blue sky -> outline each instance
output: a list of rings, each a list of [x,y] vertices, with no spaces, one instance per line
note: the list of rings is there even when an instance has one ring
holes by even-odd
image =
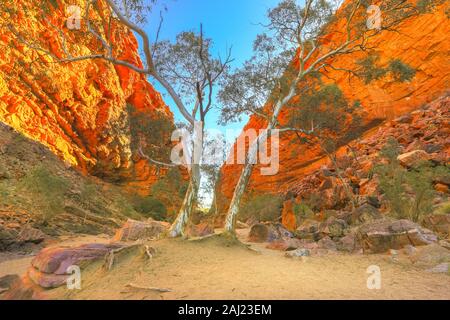
[[[266,13],[268,9],[277,5],[280,0],[166,0],[168,11],[164,13],[164,23],[160,35],[160,39],[174,40],[178,33],[191,30],[198,31],[201,23],[206,37],[214,39],[214,51],[223,55],[228,47],[232,46],[232,52],[234,60],[233,67],[238,67],[251,56],[253,41],[258,33],[263,32],[263,27],[258,24],[266,22]],[[174,114],[177,121],[184,120],[168,95],[164,94],[164,89],[155,84],[158,91],[163,92],[165,102],[169,105]],[[217,121],[219,112],[213,109],[208,116],[206,128],[214,128],[225,129],[217,126]],[[153,11],[154,19],[148,22],[146,28],[152,35],[159,22],[159,10]],[[244,119],[241,123],[231,124],[226,128],[241,129],[248,119]]]

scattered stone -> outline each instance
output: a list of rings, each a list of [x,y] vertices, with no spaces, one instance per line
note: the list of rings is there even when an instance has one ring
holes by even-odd
[[[431,268],[426,270],[427,272],[434,273],[449,273],[450,268],[449,270],[450,263],[443,263]]]
[[[305,244],[304,242],[298,239],[294,238],[290,239],[286,239],[270,243],[265,247],[272,250],[285,251],[291,251],[304,246]]]
[[[401,249],[407,245],[420,246],[426,245],[437,242],[437,236],[429,230],[421,227],[418,225],[408,220],[401,220],[383,219],[368,223],[360,227],[357,234],[357,238],[365,252],[378,253],[382,253],[387,251],[390,249]]]
[[[324,238],[318,241],[318,245],[319,249],[324,249],[332,251],[337,251],[337,244],[329,237],[324,237]]]
[[[0,294],[10,289],[18,282],[20,282],[20,276],[16,274],[12,275],[7,275],[0,278]]]
[[[351,214],[351,219],[350,224],[353,225],[358,225],[363,224],[377,220],[381,219],[382,217],[381,213],[373,206],[368,204],[366,204],[354,210]]]
[[[252,226],[249,234],[248,241],[253,242],[259,243],[268,242],[274,242],[286,239],[290,239],[293,238],[293,234],[285,228],[282,224],[278,223],[272,223],[268,222],[266,223],[259,223]]]
[[[410,168],[419,165],[424,162],[430,160],[430,156],[426,151],[422,150],[416,150],[409,152],[398,156],[398,160],[402,166]]]
[[[320,239],[319,230],[320,223],[317,221],[309,219],[306,219],[302,224],[295,232],[295,236],[300,239],[304,239],[317,241]]]
[[[447,238],[450,234],[450,214],[432,214],[424,217],[422,224],[427,228],[441,235],[442,235],[443,238]]]
[[[20,231],[18,235],[17,242],[24,242],[22,243],[29,242],[37,244],[38,244],[45,240],[47,236],[41,231],[37,229],[31,227],[27,225]]]
[[[347,234],[347,235],[340,239],[337,245],[338,250],[351,253],[354,252],[359,249],[358,242],[357,242],[355,234],[351,233]]]
[[[411,245],[407,245],[403,248],[403,252],[408,256],[412,256],[416,254],[417,252],[417,248]]]
[[[329,217],[326,222],[320,224],[319,231],[319,232],[325,236],[328,236],[332,238],[338,238],[344,236],[344,232],[348,227],[347,223],[344,220],[335,218],[336,217]]]
[[[444,263],[450,263],[450,251],[442,247],[437,244],[430,245],[418,248],[417,252],[414,255],[410,256],[410,260],[415,266],[426,269],[435,267],[437,265]]]
[[[290,251],[285,254],[286,257],[291,258],[308,257],[311,255],[311,251],[307,249],[301,248],[297,249],[293,251]]]
[[[147,240],[157,238],[169,229],[169,224],[162,222],[157,221],[150,219],[148,221],[144,222],[129,219],[122,228],[117,231],[112,241],[120,242],[131,241],[143,240]]]

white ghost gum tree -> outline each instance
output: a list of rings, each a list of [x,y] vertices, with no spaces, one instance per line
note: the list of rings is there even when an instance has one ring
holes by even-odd
[[[54,63],[73,64],[87,60],[102,60],[115,65],[126,67],[138,73],[146,75],[165,89],[185,120],[187,126],[192,132],[195,126],[200,136],[191,139],[192,144],[183,149],[185,159],[190,159],[185,164],[188,168],[190,177],[189,186],[177,217],[170,230],[170,236],[175,237],[182,235],[190,215],[197,202],[200,182],[200,171],[199,164],[203,151],[202,137],[204,133],[203,124],[209,111],[213,108],[214,100],[213,92],[217,83],[226,72],[231,61],[231,49],[227,50],[224,60],[211,54],[212,41],[203,37],[202,26],[199,33],[185,32],[178,35],[175,44],[168,41],[158,41],[163,20],[162,15],[157,30],[152,38],[142,26],[147,19],[158,0],[93,0],[79,1],[82,14],[80,20],[81,30],[72,30],[84,36],[84,41],[98,44],[98,51],[86,55],[80,54],[76,43],[72,43],[73,37],[67,36],[67,31],[63,25],[55,25],[46,17],[58,4],[54,1],[45,1],[35,7],[40,7],[43,23],[48,25],[48,28],[56,30],[59,44],[65,54],[62,56],[54,54],[51,48],[44,46],[39,40],[33,39],[25,32],[20,32],[12,22],[17,11],[14,0],[1,0],[2,8],[6,8],[10,16],[9,23],[3,25],[23,44],[40,55],[47,55]],[[120,58],[113,41],[115,29],[111,22],[122,24],[138,37],[142,45],[142,65]],[[143,152],[143,148],[139,148],[140,155],[156,165],[174,165],[161,162],[151,158]],[[101,12],[100,19],[92,13],[94,9]]]
[[[282,132],[294,131],[305,136],[314,135],[320,128],[312,122],[308,127],[298,128],[282,127],[278,121],[280,113],[288,104],[295,105],[293,98],[301,95],[312,89],[311,85],[315,81],[309,81],[328,69],[340,70],[351,73],[356,71],[336,67],[334,63],[335,57],[361,52],[369,55],[372,49],[370,39],[383,32],[394,31],[401,21],[418,14],[422,11],[410,1],[398,0],[384,0],[377,2],[382,14],[382,21],[368,20],[370,10],[368,1],[362,0],[345,1],[345,6],[337,10],[328,0],[306,0],[305,5],[300,7],[295,0],[284,0],[276,7],[268,11],[267,33],[258,36],[254,44],[254,56],[239,69],[233,71],[227,79],[219,94],[223,106],[221,120],[224,123],[236,120],[243,114],[259,117],[265,121],[267,130],[263,131],[250,146],[247,155],[246,163],[243,167],[228,210],[225,223],[225,232],[234,235],[236,220],[240,204],[257,159],[258,146],[266,144],[271,130],[278,129]],[[345,23],[337,30],[336,20]],[[330,33],[341,35],[329,38]],[[432,6],[434,1],[429,1],[428,6]],[[330,26],[335,28],[330,31]]]

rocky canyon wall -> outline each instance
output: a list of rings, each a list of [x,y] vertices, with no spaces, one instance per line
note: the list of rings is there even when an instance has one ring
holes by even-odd
[[[405,20],[395,32],[385,32],[371,40],[370,46],[377,48],[375,53],[380,57],[379,63],[383,66],[393,59],[399,59],[416,69],[416,76],[409,82],[401,83],[393,81],[380,80],[367,84],[355,77],[350,78],[347,72],[332,70],[324,71],[324,81],[337,84],[350,102],[359,100],[366,113],[365,123],[381,123],[386,120],[395,118],[418,108],[440,96],[448,90],[450,79],[450,63],[449,56],[450,44],[448,36],[450,32],[448,3],[444,2],[432,12]],[[271,176],[260,176],[260,166],[256,165],[246,194],[277,193],[285,193],[294,188],[298,180],[327,163],[318,147],[298,143],[295,135],[284,134],[280,140],[280,170],[278,174]],[[222,180],[218,187],[221,211],[225,211],[231,198],[242,168],[242,165],[225,165],[222,169]],[[353,69],[357,60],[361,57],[358,53],[336,58],[334,64],[336,68]],[[339,30],[345,29],[345,21],[337,21],[332,27],[328,39],[332,42],[342,36]],[[252,117],[245,128],[264,128],[265,124],[260,118]],[[377,129],[372,127],[360,133],[361,136],[370,136]],[[281,118],[287,118],[282,113]]]
[[[88,173],[114,181],[126,181],[130,185],[146,188],[157,179],[156,168],[149,165],[147,161],[133,154],[131,144],[128,105],[148,117],[161,117],[173,122],[173,116],[160,95],[143,76],[125,67],[117,66],[99,59],[67,63],[60,63],[51,58],[45,51],[31,49],[30,45],[45,49],[54,56],[61,58],[66,56],[62,43],[66,42],[72,54],[85,55],[101,53],[101,43],[92,37],[86,38],[87,29],[85,21],[81,18],[80,29],[69,29],[66,23],[70,5],[78,5],[84,14],[84,1],[53,0],[49,1],[5,1],[0,12],[1,27],[0,36],[0,120],[29,137],[44,144],[66,162]],[[137,39],[113,18],[110,22],[103,1],[97,1],[90,11],[90,19],[107,31],[113,45],[115,56],[141,67]],[[19,37],[11,32],[10,25],[18,33]]]

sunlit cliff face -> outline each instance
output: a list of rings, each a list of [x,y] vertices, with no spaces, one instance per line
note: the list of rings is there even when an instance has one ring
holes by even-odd
[[[67,28],[68,6],[78,4],[82,9],[84,1],[71,1],[61,0],[45,2],[47,7],[43,10],[40,6],[44,6],[41,1],[12,1],[10,7],[2,8],[0,15],[2,26],[0,30],[0,120],[10,125],[20,132],[44,144],[68,163],[85,171],[102,177],[118,179],[127,178],[139,184],[147,184],[155,179],[155,169],[149,166],[145,160],[133,159],[130,144],[129,116],[127,110],[127,105],[133,105],[138,111],[152,116],[159,114],[172,121],[173,116],[163,101],[160,94],[146,81],[145,76],[101,60],[88,60],[72,63],[59,63],[42,51],[33,50],[10,32],[6,25],[10,23],[18,32],[58,57],[65,58],[65,53],[61,44],[64,37],[73,54],[86,55],[101,52],[101,44],[91,37],[86,40],[86,28],[82,19],[80,30]],[[110,30],[116,57],[138,65],[142,65],[138,53],[138,45],[135,37],[112,19]],[[91,9],[91,19],[105,23],[107,15],[102,1],[98,1],[96,6]]]
[[[417,70],[415,76],[411,81],[402,83],[386,78],[366,84],[360,79],[353,77],[349,78],[349,73],[328,69],[324,74],[323,81],[327,83],[336,83],[349,101],[359,101],[366,112],[364,123],[370,123],[377,119],[391,119],[416,109],[437,98],[449,89],[450,77],[450,62],[448,58],[450,46],[448,35],[450,31],[448,12],[448,7],[445,3],[437,7],[433,12],[408,19],[401,24],[396,32],[385,32],[369,41],[368,47],[376,47],[374,54],[379,56],[379,64],[383,66],[393,59],[399,59]],[[281,138],[280,147],[280,170],[278,174],[273,176],[261,176],[258,168],[254,171],[249,185],[248,192],[267,193],[277,193],[287,191],[299,179],[328,162],[321,155],[320,149],[316,146],[298,145],[295,134],[286,134]],[[242,165],[225,165],[222,169],[222,181],[219,187],[224,207],[232,196]],[[361,54],[356,53],[351,55],[341,56],[335,59],[334,64],[336,69],[354,69],[357,60],[361,58]],[[330,35],[326,38],[331,42],[335,41],[344,35],[339,30],[345,29],[345,21],[338,21],[330,27]],[[245,128],[264,128],[265,124],[260,118],[252,117]],[[280,121],[286,120],[287,115],[282,113]]]

